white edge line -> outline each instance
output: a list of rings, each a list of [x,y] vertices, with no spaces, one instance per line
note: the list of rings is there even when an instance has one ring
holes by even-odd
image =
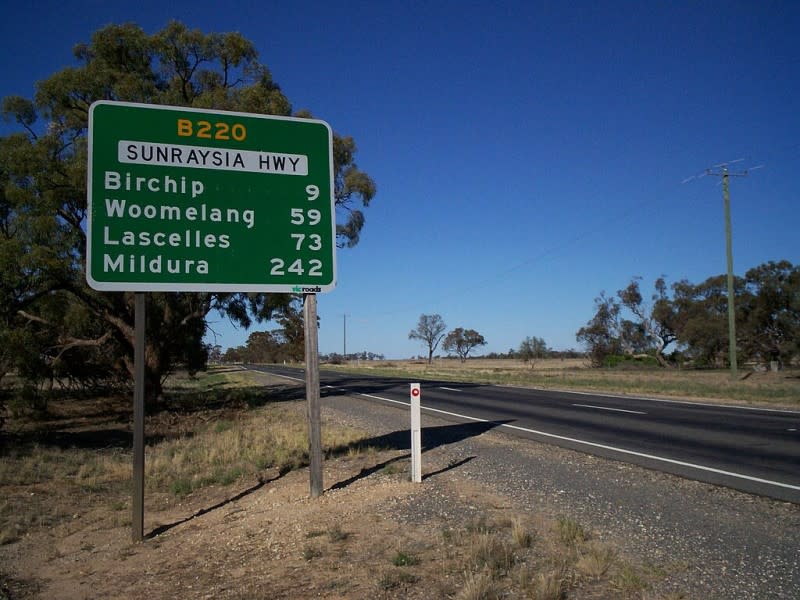
[[[448,387],[440,386],[439,389],[449,391],[457,392],[461,392],[463,390]]]
[[[800,491],[800,486],[793,485],[764,479],[705,466],[629,450],[540,431],[524,427],[507,424],[498,424],[498,426],[560,440],[589,446],[647,459],[663,462],[675,465],[732,477],[769,485]],[[421,406],[425,410],[478,422],[494,422],[489,420],[432,408]],[[389,402],[409,406],[408,402],[399,401],[363,393],[358,395]]]

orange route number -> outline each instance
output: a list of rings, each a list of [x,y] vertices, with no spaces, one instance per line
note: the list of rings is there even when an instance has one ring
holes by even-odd
[[[177,135],[180,137],[194,137],[206,139],[244,141],[247,135],[246,128],[242,123],[235,123],[231,124],[223,122],[210,123],[210,121],[202,120],[194,121],[182,118],[177,120]]]

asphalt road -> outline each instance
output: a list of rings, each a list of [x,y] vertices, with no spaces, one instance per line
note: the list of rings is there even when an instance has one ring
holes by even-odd
[[[422,380],[423,429],[427,412],[461,421],[486,422],[508,433],[658,470],[751,493],[800,504],[800,412],[721,405],[475,384]],[[348,394],[402,407],[409,404],[409,379],[374,377],[320,371],[321,396]],[[303,381],[303,370],[276,366],[248,366],[297,381]]]

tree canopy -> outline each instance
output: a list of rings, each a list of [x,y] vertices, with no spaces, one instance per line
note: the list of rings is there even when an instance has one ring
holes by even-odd
[[[174,21],[156,33],[148,34],[135,24],[109,25],[94,33],[90,42],[74,46],[76,63],[39,82],[32,100],[16,96],[3,99],[4,119],[17,125],[20,131],[0,139],[0,295],[0,376],[14,367],[33,377],[58,377],[62,371],[78,376],[77,365],[92,365],[91,372],[112,377],[132,368],[133,342],[133,295],[128,293],[99,293],[85,285],[87,133],[89,106],[100,99],[290,116],[293,108],[250,42],[238,33],[205,33]],[[163,378],[178,362],[194,370],[203,367],[208,353],[202,341],[207,328],[205,317],[213,308],[243,327],[277,317],[292,319],[296,316],[291,295],[243,293],[154,293],[148,295],[146,369],[150,394],[159,395]],[[334,135],[334,179],[338,246],[355,246],[364,225],[363,207],[367,207],[377,191],[373,182],[355,163],[356,145],[351,137]],[[312,113],[299,110],[294,116],[308,118]]]
[[[608,356],[623,354],[651,354],[663,366],[671,364],[665,350],[672,343],[678,350],[672,353],[674,362],[679,359],[700,366],[723,367],[728,361],[728,298],[726,276],[717,274],[696,285],[685,279],[672,284],[670,293],[662,277],[656,280],[650,305],[644,304],[637,277],[613,298],[602,293],[595,301],[595,315],[576,335],[577,340],[586,344],[595,366],[602,366]],[[739,360],[756,362],[766,366],[787,364],[800,354],[800,268],[785,260],[777,262],[770,261],[747,271],[744,277],[734,277],[734,301],[737,336],[737,354]]]
[[[444,341],[443,348],[448,352],[454,353],[460,358],[461,362],[465,362],[470,352],[476,347],[486,345],[486,342],[483,336],[475,330],[459,327],[449,332]]]
[[[530,363],[532,369],[537,359],[543,358],[547,355],[548,351],[547,345],[544,339],[536,336],[529,336],[522,341],[516,354],[523,362]]]

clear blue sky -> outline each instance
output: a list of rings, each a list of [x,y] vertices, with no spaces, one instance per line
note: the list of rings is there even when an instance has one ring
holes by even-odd
[[[319,299],[321,353],[343,351],[343,314],[347,314],[347,349],[407,358],[424,350],[406,337],[421,313],[440,313],[449,327],[475,328],[487,338],[485,352],[509,350],[530,334],[541,337],[553,348],[577,347],[575,332],[593,315],[593,299],[603,290],[612,294],[639,274],[647,291],[657,276],[698,282],[725,271],[722,191],[717,177],[684,180],[716,164],[743,158],[731,168],[764,167],[731,182],[735,273],[769,260],[800,262],[800,207],[797,178],[800,168],[800,5],[796,1],[634,2],[227,2],[15,2],[3,11],[0,40],[4,63],[0,94],[32,96],[35,82],[72,63],[71,47],[105,24],[134,21],[151,34],[173,17],[206,32],[239,31],[253,42],[296,110],[306,108],[358,143],[357,163],[375,179],[379,191],[368,211],[360,245],[338,253],[339,286]],[[220,320],[211,324],[224,348],[244,344],[248,333]]]

